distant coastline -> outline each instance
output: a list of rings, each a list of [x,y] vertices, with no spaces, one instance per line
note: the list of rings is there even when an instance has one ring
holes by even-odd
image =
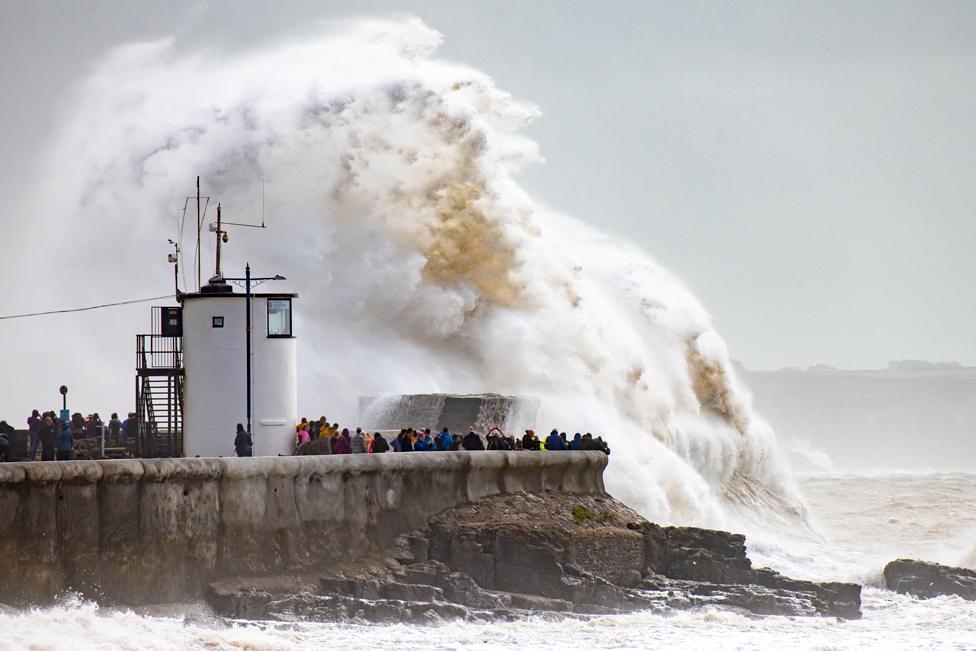
[[[976,452],[976,367],[967,367],[954,362],[935,363],[915,360],[889,362],[888,368],[849,370],[820,365],[805,369],[785,368],[773,371],[751,370],[736,362],[737,375],[751,390],[758,413],[769,422],[797,470],[889,471],[907,468],[931,471],[971,471]]]

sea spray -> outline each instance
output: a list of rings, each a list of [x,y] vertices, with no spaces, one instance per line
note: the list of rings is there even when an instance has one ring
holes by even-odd
[[[212,50],[186,51],[172,40],[129,45],[112,51],[72,93],[34,196],[53,217],[65,251],[85,252],[111,232],[112,256],[66,256],[67,289],[75,298],[164,286],[170,270],[162,264],[142,264],[154,244],[174,235],[179,211],[197,173],[204,179],[205,193],[222,202],[227,221],[268,222],[268,232],[232,229],[223,269],[239,269],[247,259],[259,273],[282,273],[301,295],[297,310],[302,362],[300,406],[304,413],[352,421],[360,395],[433,392],[525,394],[541,398],[539,427],[603,434],[613,449],[606,485],[616,496],[655,520],[728,527],[804,522],[803,509],[782,464],[772,432],[752,411],[707,313],[685,285],[636,248],[536,203],[514,180],[519,168],[540,160],[535,144],[519,133],[540,111],[497,88],[487,74],[434,57],[441,35],[416,19],[395,22],[361,21],[319,38],[232,54]],[[132,322],[105,320],[76,336],[117,363],[118,395],[128,395],[128,349],[106,349],[106,342],[131,342]],[[190,290],[195,283],[193,208],[182,226],[183,271]],[[207,238],[201,260],[204,282],[212,270]]]

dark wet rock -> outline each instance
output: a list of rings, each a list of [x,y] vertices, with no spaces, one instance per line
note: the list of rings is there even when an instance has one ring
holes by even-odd
[[[792,579],[784,576],[768,568],[761,568],[753,572],[754,579],[749,582],[772,589],[808,595],[813,595],[817,613],[849,619],[860,618],[861,586],[856,584],[836,582],[815,582]]]
[[[887,587],[899,593],[925,598],[947,595],[954,595],[969,600],[976,600],[976,571],[909,559],[898,559],[887,564],[883,571]]]
[[[426,585],[408,584],[393,582],[389,582],[380,585],[379,590],[379,595],[383,598],[404,601],[426,602],[439,601],[445,601],[444,592],[442,588]]]
[[[206,596],[207,601],[216,612],[228,617],[247,619],[259,619],[267,612],[268,606],[276,596],[293,594],[309,589],[300,578],[292,576],[233,578],[221,580],[209,584]]]
[[[663,527],[645,521],[625,506],[606,496],[532,495],[518,493],[493,497],[442,512],[430,518],[427,530],[401,534],[383,554],[344,567],[336,574],[318,577],[314,586],[296,584],[294,579],[240,580],[211,586],[211,603],[218,612],[230,617],[328,621],[429,622],[452,618],[486,621],[512,618],[531,611],[580,616],[646,610],[665,611],[710,606],[726,607],[757,615],[860,617],[860,585],[792,580],[766,568],[752,568],[743,535],[691,527]]]

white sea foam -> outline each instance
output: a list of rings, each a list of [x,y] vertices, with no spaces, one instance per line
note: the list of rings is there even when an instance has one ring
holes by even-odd
[[[486,74],[436,58],[440,35],[418,20],[354,22],[318,38],[245,52],[187,51],[171,40],[129,45],[112,51],[73,92],[36,195],[73,252],[89,251],[106,232],[113,236],[111,259],[70,255],[58,259],[79,268],[62,280],[76,300],[111,286],[139,292],[168,283],[168,267],[143,262],[152,244],[174,235],[174,215],[199,172],[206,193],[222,200],[228,221],[257,221],[264,183],[271,231],[233,230],[224,268],[239,273],[246,256],[259,274],[281,272],[300,293],[298,325],[303,360],[300,401],[303,410],[353,420],[358,396],[403,392],[500,392],[538,396],[543,401],[539,426],[605,434],[614,450],[606,482],[615,495],[656,520],[741,528],[803,524],[802,508],[768,426],[752,412],[748,395],[737,384],[726,349],[702,306],[681,282],[639,250],[535,203],[514,180],[518,169],[539,160],[535,144],[518,132],[540,112],[497,88]],[[91,328],[87,359],[115,360],[125,368],[133,323],[101,320]],[[129,373],[103,373],[118,395],[129,395]],[[184,250],[193,253],[190,226],[184,230]],[[193,255],[186,255],[183,270],[193,278]]]
[[[92,650],[245,649],[265,651],[292,649],[454,649],[473,648],[497,650],[528,649],[643,649],[661,646],[677,649],[896,649],[973,648],[973,631],[976,624],[976,604],[956,598],[942,598],[922,601],[869,588],[864,593],[864,619],[847,623],[831,618],[754,617],[713,608],[664,616],[644,612],[583,620],[545,617],[498,623],[432,622],[425,624],[384,625],[241,622],[219,625],[196,622],[193,618],[141,616],[130,611],[105,609],[73,599],[53,608],[0,616],[6,630],[0,649],[67,649]]]

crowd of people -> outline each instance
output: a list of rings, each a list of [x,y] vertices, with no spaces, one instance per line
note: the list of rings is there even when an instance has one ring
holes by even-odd
[[[576,450],[595,450],[610,454],[610,449],[601,436],[577,433],[570,439],[566,433],[554,429],[544,438],[539,437],[529,428],[519,437],[507,434],[498,427],[492,427],[482,436],[472,427],[462,436],[445,427],[435,434],[428,428],[404,428],[397,433],[377,431],[369,432],[357,427],[354,432],[330,421],[324,416],[313,422],[304,417],[296,426],[295,453],[302,454],[302,448],[316,441],[314,454],[342,454],[433,451],[522,450],[549,451]],[[137,429],[137,415],[131,411],[123,421],[115,412],[106,423],[95,413],[84,416],[78,412],[63,420],[56,411],[41,412],[35,409],[27,420],[27,441],[19,441],[23,447],[15,453],[15,428],[0,420],[0,461],[25,460],[68,460],[73,459],[76,440],[88,438],[96,439],[104,435],[107,445],[122,446],[135,437]],[[252,456],[252,441],[242,424],[238,424],[233,447],[238,457]]]
[[[357,427],[353,433],[347,428],[340,428],[339,423],[330,423],[324,415],[318,421],[310,421],[305,417],[296,425],[295,454],[302,454],[313,441],[324,440],[315,446],[315,454],[343,454],[396,452],[506,450],[564,451],[569,450],[595,450],[610,455],[610,449],[601,436],[594,436],[589,432],[582,434],[578,432],[571,438],[554,428],[545,438],[538,437],[533,429],[527,429],[521,437],[508,435],[497,426],[489,429],[483,438],[472,426],[464,436],[452,432],[446,426],[434,435],[430,428],[403,428],[394,437],[390,431],[385,437],[382,431],[369,432]],[[251,456],[251,441],[242,425],[238,423],[235,438],[235,450],[238,456]]]
[[[27,432],[26,449],[15,456],[27,461],[37,460],[39,454],[42,461],[73,459],[76,439],[99,438],[105,434],[107,443],[111,445],[124,445],[127,440],[135,436],[136,428],[136,413],[129,413],[125,420],[120,420],[117,413],[112,413],[108,422],[104,422],[97,412],[84,416],[80,413],[75,413],[65,420],[55,411],[40,412],[36,408],[27,420]],[[14,445],[14,435],[16,430],[4,420],[0,422],[0,461],[9,461],[15,458]]]

